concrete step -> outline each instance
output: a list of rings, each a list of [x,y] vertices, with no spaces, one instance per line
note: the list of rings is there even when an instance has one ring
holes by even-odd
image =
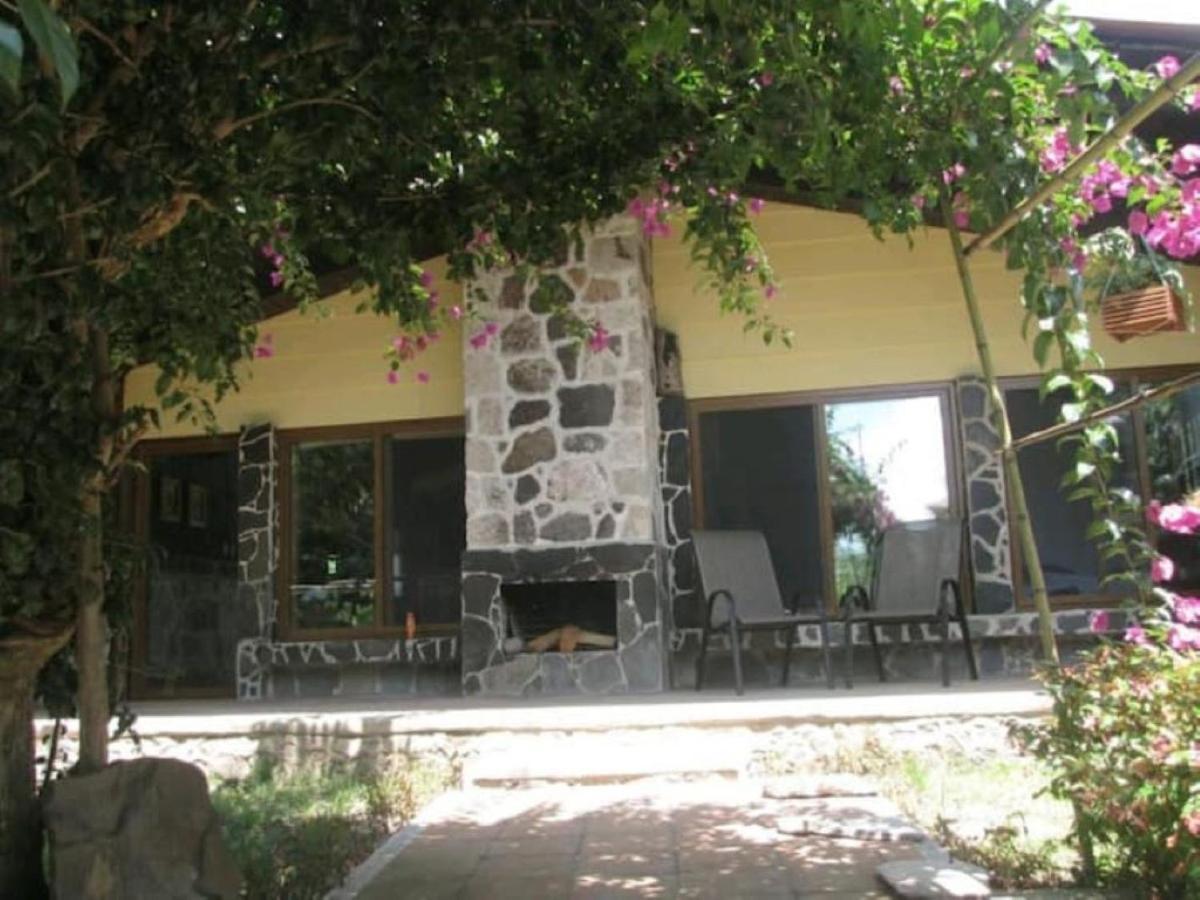
[[[721,730],[666,728],[602,732],[487,733],[472,741],[463,764],[463,787],[506,785],[525,782],[570,782],[591,783],[631,780],[644,777],[717,775],[740,778],[748,769],[754,746],[753,733],[742,729]]]

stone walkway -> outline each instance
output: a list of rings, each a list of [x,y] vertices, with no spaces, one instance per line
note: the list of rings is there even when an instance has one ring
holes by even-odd
[[[886,843],[782,834],[774,827],[777,819],[795,810],[794,801],[763,798],[760,783],[707,778],[693,781],[650,780],[616,785],[559,784],[518,789],[473,789],[446,796],[423,816],[423,823],[396,837],[378,856],[365,886],[336,895],[364,900],[443,898],[687,897],[691,898],[782,897],[861,898],[890,896],[876,879],[875,867],[889,860],[920,859],[929,848],[911,843]]]

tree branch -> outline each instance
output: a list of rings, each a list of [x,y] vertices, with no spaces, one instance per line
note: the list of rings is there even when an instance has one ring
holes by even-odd
[[[1029,197],[1015,207],[996,224],[973,240],[964,250],[968,256],[995,243],[1020,222],[1027,214],[1047,200],[1056,191],[1082,174],[1085,169],[1122,141],[1153,113],[1200,76],[1200,53],[1190,58],[1177,74],[1163,82],[1157,89],[1127,112],[1117,123],[1053,178],[1047,181]]]
[[[139,70],[136,62],[122,51],[113,39],[101,31],[88,20],[82,17],[75,17],[73,23],[78,29],[91,35],[109,48],[111,52],[119,58],[125,66],[135,71]]]
[[[8,199],[14,199],[27,190],[32,188],[50,173],[52,166],[52,162],[47,162],[31,176],[23,182],[19,184],[8,193]]]
[[[1200,369],[1153,388],[1149,388],[1121,401],[1096,411],[1073,422],[1061,423],[1013,440],[1012,447],[1016,450],[1057,438],[1082,430],[1090,425],[1114,415],[1129,411],[1153,400],[1163,399],[1200,382]]]
[[[213,127],[213,136],[216,141],[223,140],[236,130],[280,113],[307,106],[334,106],[346,108],[365,116],[375,122],[381,121],[376,115],[358,104],[332,97],[293,101],[237,120],[224,119]]]

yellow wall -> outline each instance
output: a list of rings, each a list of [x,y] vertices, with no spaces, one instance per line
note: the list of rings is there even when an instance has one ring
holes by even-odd
[[[657,241],[654,248],[654,289],[659,323],[679,334],[685,392],[693,398],[942,380],[978,371],[975,350],[947,237],[940,229],[918,237],[911,250],[901,237],[877,242],[859,217],[775,204],[767,204],[758,224],[761,237],[782,286],[772,303],[774,318],[795,331],[794,348],[764,347],[758,335],[743,335],[737,317],[721,315],[712,299],[697,293],[698,272],[690,267],[686,247],[677,239]],[[1000,253],[987,252],[973,259],[972,266],[996,364],[1002,375],[1034,372],[1030,347],[1020,337],[1019,278],[1005,271]],[[1200,362],[1200,335],[1185,333],[1135,340],[1120,346],[1100,334],[1095,344],[1110,368]],[[1200,278],[1191,278],[1190,288],[1200,298]]]
[[[275,355],[244,364],[241,391],[229,395],[216,407],[219,431],[232,432],[242,426],[269,421],[282,428],[428,418],[463,415],[460,328],[448,328],[433,348],[400,369],[400,384],[392,385],[386,381],[388,365],[384,355],[397,331],[391,319],[354,311],[361,297],[344,292],[322,303],[328,313],[291,311],[262,323],[259,335],[270,335]],[[125,395],[129,404],[152,400],[155,371],[147,366],[130,374]],[[442,280],[444,261],[435,260],[426,265],[438,278],[437,288],[445,305],[460,302],[461,288]],[[202,431],[190,423],[179,423],[166,419],[163,430],[148,437],[191,435]],[[418,384],[413,378],[418,370],[430,372],[429,384]]]
[[[686,394],[696,398],[942,380],[977,371],[975,352],[945,233],[933,229],[910,249],[902,238],[877,243],[859,217],[768,203],[758,227],[783,288],[772,304],[777,320],[796,331],[794,348],[764,347],[758,335],[743,335],[738,318],[719,314],[714,299],[696,291],[699,273],[689,266],[686,249],[677,238],[656,241],[652,251],[658,322],[679,334]],[[275,356],[247,364],[242,390],[223,401],[217,411],[222,432],[266,420],[285,428],[461,415],[462,409],[461,336],[455,328],[418,362],[405,367],[401,385],[387,385],[384,353],[395,330],[386,319],[353,312],[358,298],[343,293],[327,302],[329,317],[292,312],[265,322],[261,331],[272,334]],[[1004,271],[1000,254],[986,252],[972,262],[996,361],[1002,375],[1033,372],[1030,348],[1021,340],[1017,277]],[[1099,335],[1096,345],[1111,368],[1200,362],[1200,336],[1180,333],[1118,345]],[[154,371],[140,369],[129,378],[126,397],[131,404],[152,397]],[[162,436],[197,433],[194,426],[167,422]],[[462,291],[450,283],[438,283],[444,302],[456,302]],[[431,372],[428,386],[411,380],[417,368]],[[428,264],[440,279],[445,267],[441,260]],[[1200,278],[1191,278],[1192,291],[1200,298]]]

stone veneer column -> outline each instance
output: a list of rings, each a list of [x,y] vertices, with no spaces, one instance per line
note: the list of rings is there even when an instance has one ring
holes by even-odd
[[[690,476],[690,443],[685,398],[681,395],[666,395],[658,399],[660,434],[660,476],[664,515],[664,537],[667,555],[665,574],[670,607],[668,621],[674,625],[689,624],[680,621],[679,613],[686,609],[694,614],[684,618],[695,619],[694,604],[690,603],[695,587],[695,569],[691,538],[693,522],[693,497]]]
[[[961,422],[964,474],[967,492],[968,522],[974,582],[975,613],[1000,613],[1012,611],[1015,605],[1011,568],[1010,543],[1007,519],[1005,482],[1000,454],[1001,440],[991,421],[991,404],[985,383],[979,377],[967,376],[956,380]]]
[[[562,264],[527,283],[512,273],[491,273],[475,284],[487,299],[481,306],[483,317],[500,325],[499,334],[485,347],[476,349],[464,338],[464,377],[467,424],[466,463],[467,546],[469,550],[610,542],[659,542],[662,531],[658,479],[658,415],[655,402],[651,288],[647,247],[635,221],[622,216],[606,223],[569,250]],[[585,318],[599,322],[614,336],[611,349],[595,352],[578,345],[549,311],[552,303],[566,301]]]
[[[274,427],[270,423],[243,428],[238,439],[238,592],[240,605],[253,606],[256,616],[257,634],[239,642],[237,652],[237,695],[239,699],[257,699],[263,697],[267,675],[263,668],[265,644],[273,640],[277,616],[275,586],[275,576],[278,559],[275,540],[278,518],[276,499],[277,445]]]

